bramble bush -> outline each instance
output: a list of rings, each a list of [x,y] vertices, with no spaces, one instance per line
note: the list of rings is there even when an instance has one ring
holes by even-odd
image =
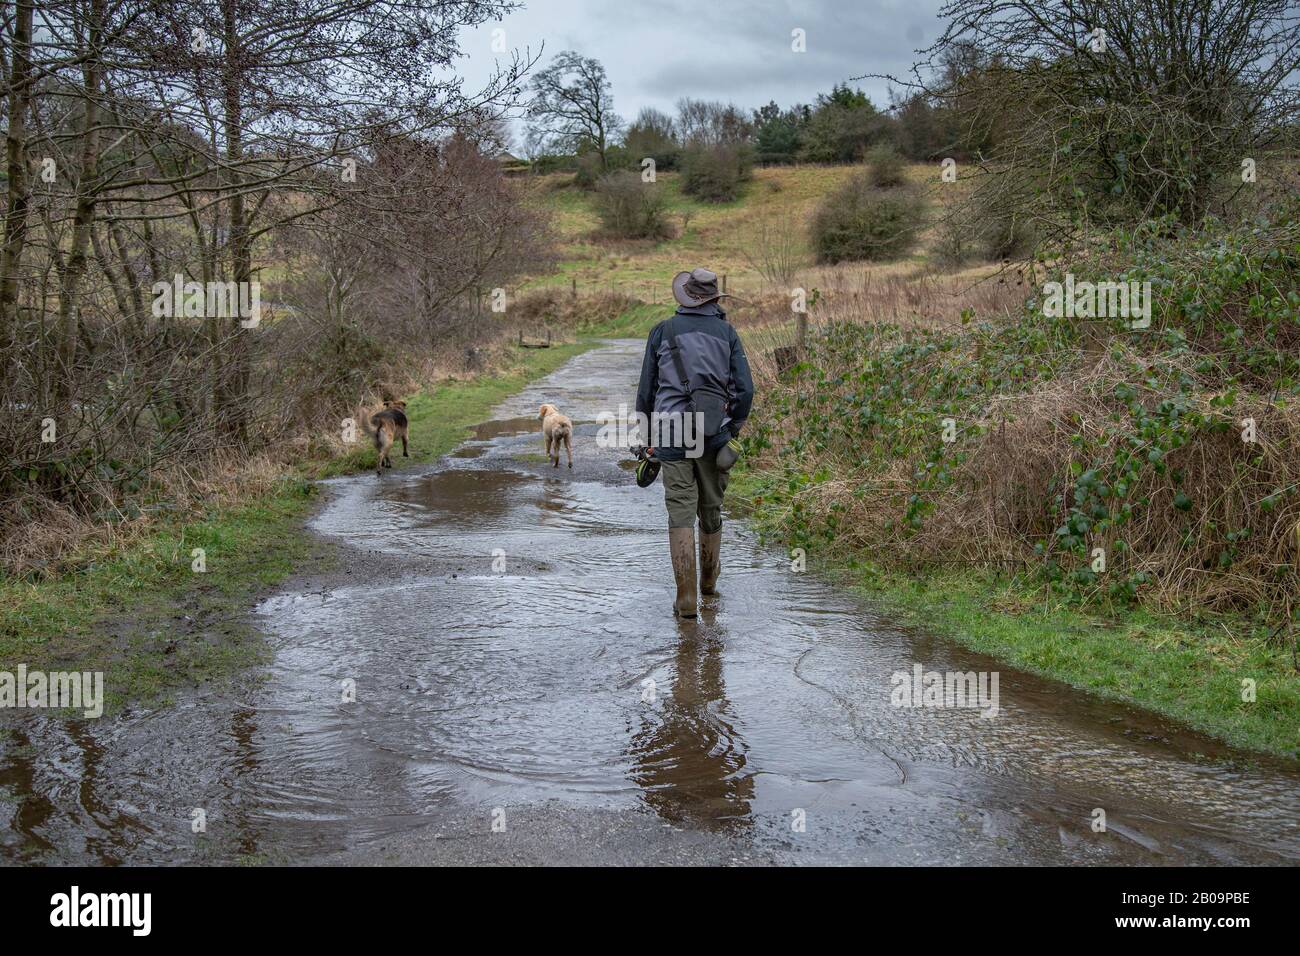
[[[716,146],[687,148],[681,159],[682,176],[681,185],[683,193],[704,201],[717,203],[730,202],[738,198],[742,184],[752,178],[753,154],[751,148],[744,144],[729,144]]]

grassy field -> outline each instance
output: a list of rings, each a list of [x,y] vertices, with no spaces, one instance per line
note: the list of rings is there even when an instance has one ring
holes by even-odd
[[[267,492],[247,497],[234,507],[212,508],[198,520],[163,522],[126,544],[80,555],[76,571],[36,583],[0,577],[0,671],[14,671],[20,662],[32,670],[103,671],[109,710],[130,702],[165,703],[174,689],[224,678],[264,658],[266,651],[246,612],[258,594],[296,571],[310,554],[319,563],[330,559],[302,526],[318,497],[310,479],[374,468],[374,452],[363,437],[356,450],[333,460],[286,471]],[[590,339],[542,350],[517,349],[513,368],[502,374],[442,383],[414,397],[409,405],[412,463],[429,462],[451,450],[502,400],[596,343]],[[205,572],[193,571],[194,549],[202,549]],[[393,459],[396,469],[409,464],[399,454]]]
[[[891,264],[821,269],[812,267],[806,225],[821,200],[863,167],[857,166],[797,166],[758,168],[736,201],[722,204],[704,203],[682,194],[677,172],[659,172],[656,183],[666,193],[676,236],[662,241],[619,241],[601,237],[592,194],[571,185],[572,174],[541,175],[532,185],[535,202],[550,213],[559,239],[560,268],[556,274],[534,279],[528,287],[567,286],[576,279],[580,292],[620,291],[648,302],[669,303],[669,282],[676,272],[700,263],[727,277],[729,290],[738,294],[762,294],[767,285],[750,259],[765,229],[793,235],[808,263],[805,271],[812,281],[822,281],[833,272],[895,274],[914,271],[925,262],[922,254]],[[909,168],[909,179],[920,188],[937,177],[937,168],[918,164]]]

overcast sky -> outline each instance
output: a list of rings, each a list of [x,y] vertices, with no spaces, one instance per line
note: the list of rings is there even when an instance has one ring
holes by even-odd
[[[467,78],[467,92],[483,84],[500,55],[492,53],[492,29],[503,28],[508,49],[544,49],[541,66],[562,50],[571,49],[600,60],[610,77],[616,111],[628,122],[646,105],[670,112],[680,97],[727,100],[749,110],[774,100],[783,107],[812,100],[834,84],[865,73],[907,74],[916,49],[929,45],[938,35],[940,24],[936,14],[943,0],[531,0],[504,20],[462,33],[463,57],[456,70]],[[856,82],[879,107],[888,104],[887,87],[881,80]],[[806,53],[792,52],[792,30],[805,30]]]

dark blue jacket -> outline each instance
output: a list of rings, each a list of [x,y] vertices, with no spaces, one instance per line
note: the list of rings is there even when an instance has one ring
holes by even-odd
[[[749,415],[754,393],[750,369],[738,334],[726,320],[726,314],[715,302],[696,307],[679,307],[673,317],[655,326],[648,336],[638,390],[636,410],[648,417],[655,413],[686,413],[690,399],[681,385],[669,347],[666,326],[672,321],[690,386],[710,385],[729,396],[728,411],[718,435],[708,440],[706,450],[715,450],[737,434]],[[683,447],[656,448],[657,456],[665,460],[680,460],[686,456]]]

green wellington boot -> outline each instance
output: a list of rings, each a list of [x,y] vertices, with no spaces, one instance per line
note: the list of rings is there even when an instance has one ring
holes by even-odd
[[[674,603],[674,613],[682,617],[693,618],[697,616],[696,559],[694,533],[694,528],[669,528],[671,557],[676,585],[676,599]]]
[[[722,531],[712,533],[701,533],[699,548],[700,582],[700,590],[703,595],[712,595],[716,593],[716,584],[720,571],[720,547]]]

